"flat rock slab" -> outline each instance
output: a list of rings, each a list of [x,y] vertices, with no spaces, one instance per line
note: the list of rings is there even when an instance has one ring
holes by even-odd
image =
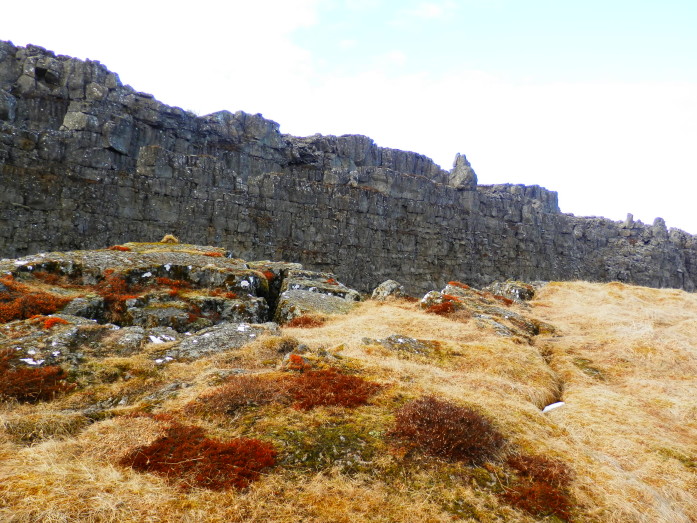
[[[277,323],[282,324],[287,322],[298,316],[320,314],[347,314],[357,306],[358,302],[353,300],[309,290],[287,290],[280,295],[274,319]]]
[[[383,339],[379,339],[363,338],[363,343],[369,345],[380,345],[389,350],[397,352],[403,352],[420,355],[428,355],[439,349],[440,345],[438,342],[430,340],[421,340],[397,334],[393,334]]]
[[[280,335],[279,327],[274,323],[257,324],[243,323],[230,323],[226,322],[202,330],[187,337],[178,344],[166,350],[162,360],[195,359],[233,349],[239,348],[254,340],[263,334]]]

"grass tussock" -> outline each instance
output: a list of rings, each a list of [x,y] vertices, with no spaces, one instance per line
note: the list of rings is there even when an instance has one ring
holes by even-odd
[[[220,441],[206,437],[204,429],[191,425],[183,425],[175,422],[166,427],[165,434],[148,445],[135,448],[118,462],[137,471],[153,473],[164,477],[183,488],[204,488],[212,490],[223,490],[231,488],[243,489],[259,478],[260,472],[274,465],[277,453],[271,445],[257,439],[237,438],[226,441]]]
[[[446,459],[463,461],[472,465],[477,465],[494,460],[499,456],[506,443],[504,436],[493,426],[492,422],[473,409],[428,396],[409,402],[396,413],[396,423],[391,435],[406,442],[415,448]]]
[[[30,367],[24,366],[18,361],[15,352],[11,349],[0,350],[0,400],[12,399],[21,402],[28,402],[49,401],[60,395],[70,392],[75,388],[75,384],[69,383],[67,373],[59,366]]]

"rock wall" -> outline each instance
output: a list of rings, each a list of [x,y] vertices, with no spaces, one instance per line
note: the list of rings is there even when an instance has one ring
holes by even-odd
[[[617,280],[650,286],[695,289],[697,281],[697,238],[682,231],[667,228],[660,218],[651,226],[561,214],[555,193],[536,186],[505,185],[481,186],[465,157],[459,154],[451,172],[443,170],[423,155],[378,147],[367,137],[354,135],[297,137],[280,134],[278,124],[257,115],[224,111],[201,117],[164,104],[125,85],[100,63],[59,56],[34,45],[23,48],[0,41],[0,256],[13,257],[49,250],[88,249],[129,241],[156,240],[170,232],[187,242],[219,245],[246,259],[265,258],[299,262],[318,270],[330,268],[346,283],[365,291],[389,277],[402,281],[410,292],[430,290],[454,279],[480,286],[497,279],[556,279]]]

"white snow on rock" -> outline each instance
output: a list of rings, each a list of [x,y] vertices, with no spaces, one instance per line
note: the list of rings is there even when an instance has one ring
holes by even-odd
[[[23,358],[18,361],[20,361],[24,362],[30,365],[40,365],[45,361],[43,360],[35,360],[32,358]]]

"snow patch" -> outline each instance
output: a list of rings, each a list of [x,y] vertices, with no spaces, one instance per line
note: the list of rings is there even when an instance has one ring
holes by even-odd
[[[564,402],[556,402],[546,406],[542,411],[542,413],[545,413],[560,407],[564,405],[566,403]]]
[[[40,365],[46,360],[35,360],[32,358],[25,358],[18,360],[24,362],[30,365]]]

